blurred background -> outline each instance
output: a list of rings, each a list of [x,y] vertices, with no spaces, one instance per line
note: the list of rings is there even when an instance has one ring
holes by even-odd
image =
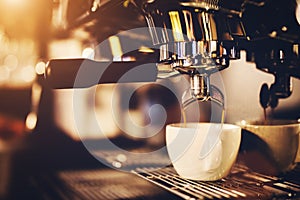
[[[80,138],[98,139],[103,137],[98,131],[99,124],[104,135],[111,138],[125,137],[135,141],[145,142],[144,138],[152,136],[154,130],[158,133],[146,141],[147,145],[158,147],[164,145],[164,129],[156,129],[148,124],[161,126],[161,113],[155,114],[155,105],[162,105],[165,109],[166,120],[164,125],[182,120],[179,98],[189,86],[185,77],[178,77],[165,80],[160,80],[156,83],[140,83],[119,85],[111,84],[95,86],[91,88],[77,90],[71,89],[52,90],[43,80],[44,69],[49,59],[58,58],[87,58],[99,61],[112,60],[116,61],[153,60],[156,56],[154,52],[144,46],[151,41],[149,35],[120,34],[115,38],[116,30],[126,30],[131,28],[146,27],[145,19],[136,12],[133,12],[134,8],[121,9],[122,6],[111,9],[106,1],[86,0],[0,0],[0,155],[0,197],[6,193],[10,177],[8,171],[13,170],[11,158],[7,152],[16,152],[23,156],[23,150],[19,152],[18,148],[22,149],[37,143],[41,146],[45,145],[39,155],[50,155],[64,151],[66,141],[73,141],[78,142]],[[259,94],[260,88],[263,83],[271,84],[274,80],[273,76],[256,69],[256,65],[245,61],[246,53],[242,51],[240,60],[231,61],[230,67],[220,72],[222,78],[226,103],[226,122],[233,123],[243,119],[247,120],[251,119],[262,120],[264,116],[263,111],[259,103]],[[274,110],[268,108],[267,114],[276,118],[300,119],[300,80],[292,78],[293,92],[289,98],[280,100],[278,107]],[[108,7],[96,20],[77,27],[80,22],[80,16],[84,16],[87,10],[94,10],[103,5]],[[202,103],[200,107],[200,121],[210,121],[210,103]],[[122,46],[128,42],[140,47],[138,52],[123,56]],[[29,167],[43,165],[33,160],[26,161],[18,160],[16,166],[32,162]],[[126,93],[134,91],[129,104],[122,98]],[[76,113],[73,106],[74,92],[81,97],[77,102]],[[18,138],[29,137],[33,142],[19,143]],[[46,135],[46,139],[32,139],[31,135]],[[76,157],[70,148],[65,153],[69,156]],[[85,128],[78,136],[77,126]],[[98,44],[104,41],[108,42],[99,48]],[[72,27],[71,31],[65,31],[66,26]],[[159,119],[153,121],[149,120],[149,115],[154,119]],[[53,167],[49,160],[46,165]],[[151,115],[149,110],[152,106],[153,110]],[[132,124],[139,128],[133,128]],[[80,163],[77,159],[76,164]]]
[[[17,135],[22,133],[22,129],[30,131],[36,128],[39,120],[42,128],[46,129],[50,126],[57,126],[69,133],[75,132],[75,125],[70,126],[67,122],[72,123],[72,98],[73,90],[52,90],[44,86],[41,76],[48,60],[55,58],[88,58],[100,61],[106,60],[125,61],[150,58],[149,60],[156,58],[149,49],[143,49],[145,44],[151,42],[149,35],[126,34],[110,37],[122,30],[146,26],[144,19],[130,7],[123,9],[117,6],[112,11],[107,1],[77,0],[71,2],[67,0],[31,0],[27,1],[21,0],[1,0],[0,39],[0,92],[1,96],[0,103],[0,121],[4,129],[10,129],[11,123],[16,122]],[[271,84],[274,79],[272,75],[257,70],[254,64],[245,61],[245,51],[240,60],[232,61],[229,68],[221,72],[227,104],[226,121],[233,123],[242,119],[258,119],[264,116],[258,100],[260,88],[263,83]],[[96,102],[97,112],[106,113],[106,117],[100,117],[99,121],[108,120],[103,124],[107,125],[104,132],[114,135],[120,130],[114,125],[110,103],[113,94],[118,96],[114,90],[115,85],[102,85],[82,90],[82,119],[87,115],[93,115]],[[294,90],[290,98],[280,100],[279,105],[273,112],[274,116],[286,118],[299,118],[299,112],[299,80],[292,79]],[[142,85],[145,85],[142,93],[146,95],[148,87],[152,91],[158,88],[158,92],[150,92],[152,97],[147,96],[150,102],[159,97],[161,102],[171,97],[160,97],[164,93],[159,90],[169,90],[158,84],[153,88],[151,84],[141,84],[137,86],[126,84],[117,89],[123,91],[127,88],[138,88]],[[92,20],[87,24],[79,20],[86,15],[87,10],[95,10],[101,6],[107,9],[96,20]],[[179,96],[189,85],[180,83],[180,78],[165,80],[175,93]],[[130,55],[123,55],[122,47],[129,43],[135,43],[134,45],[142,49],[140,54]],[[87,127],[88,132],[92,133],[95,125],[83,122]],[[107,11],[119,13],[109,17],[105,16]],[[1,137],[10,137],[10,135],[2,132]],[[105,40],[106,43],[101,46],[97,45]],[[67,26],[72,28],[66,31]],[[126,18],[120,17],[126,14]],[[272,110],[268,110],[269,115]],[[179,101],[175,98],[174,102]]]
[[[0,1],[1,7],[0,32],[0,63],[0,84],[1,102],[0,104],[1,128],[6,129],[14,129],[9,135],[3,136],[6,131],[1,131],[1,137],[13,137],[13,133],[17,129],[17,134],[21,134],[20,131],[23,127],[22,133],[25,129],[25,120],[31,109],[32,103],[31,92],[33,84],[37,79],[38,69],[40,65],[44,63],[47,56],[47,47],[50,37],[52,9],[52,1]],[[14,124],[18,127],[20,128],[14,128]]]

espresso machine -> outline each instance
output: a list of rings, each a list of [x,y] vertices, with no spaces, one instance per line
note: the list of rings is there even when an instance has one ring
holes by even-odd
[[[269,86],[265,84],[262,85],[260,95],[260,103],[263,108],[276,107],[279,99],[289,97],[292,92],[291,77],[299,78],[299,23],[296,17],[297,2],[293,1],[286,2],[276,1],[212,1],[174,1],[170,2],[160,1],[113,1],[100,4],[95,1],[86,12],[76,18],[70,14],[70,20],[64,30],[68,31],[88,23],[95,23],[90,28],[96,33],[99,41],[103,40],[107,33],[112,35],[127,29],[141,27],[143,22],[148,26],[153,46],[158,52],[157,56],[151,56],[151,62],[157,64],[140,68],[139,74],[147,74],[148,76],[133,75],[124,82],[154,81],[158,78],[163,78],[175,76],[179,74],[187,74],[190,78],[191,99],[183,103],[187,104],[194,100],[204,101],[211,100],[222,105],[224,98],[221,91],[210,83],[210,75],[230,66],[230,60],[239,59],[241,50],[246,50],[246,61],[255,63],[257,69],[274,75],[274,83]],[[74,85],[75,77],[84,60],[50,60],[45,73],[46,80],[55,88],[82,87],[88,87],[100,83],[113,83],[118,81],[122,74],[126,73],[130,69],[143,63],[137,59],[137,63],[109,63],[108,70],[113,70],[113,76],[108,78],[106,74],[101,77],[105,80],[90,82],[86,80]],[[98,29],[104,21],[106,12],[122,9],[122,16],[112,15],[113,20],[120,22],[104,34]],[[101,67],[101,63],[94,63],[87,60],[91,74]],[[62,69],[62,65],[69,66]],[[144,16],[144,21],[139,17]],[[69,77],[67,81],[65,77]]]
[[[187,77],[189,84],[188,92],[181,102],[183,108],[189,107],[193,102],[212,102],[226,111],[226,96],[221,88],[212,83],[213,76],[224,70],[229,69],[232,62],[241,59],[241,52],[246,52],[246,61],[255,64],[256,69],[274,76],[273,84],[262,84],[258,97],[260,106],[265,109],[270,108],[275,109],[281,99],[289,98],[293,91],[291,82],[292,78],[300,79],[300,42],[299,7],[296,0],[176,0],[169,1],[163,0],[115,0],[107,1],[91,0],[83,1],[79,0],[71,1],[59,1],[63,14],[59,24],[53,31],[53,38],[68,38],[73,31],[79,28],[90,34],[100,44],[111,36],[117,35],[121,32],[139,33],[140,30],[148,36],[146,44],[151,53],[137,51],[137,46],[131,47],[124,53],[135,56],[134,61],[116,60],[103,61],[84,58],[50,59],[47,64],[43,75],[39,78],[43,85],[52,89],[75,89],[88,88],[99,84],[149,82],[181,76]],[[140,168],[132,169],[134,176],[117,172],[111,169],[62,170],[55,176],[38,175],[30,178],[33,187],[47,193],[51,197],[63,197],[71,199],[75,197],[86,199],[137,199],[141,198],[150,199],[164,198],[169,199],[242,199],[299,198],[300,193],[299,166],[296,172],[291,172],[283,177],[272,176],[258,173],[238,164],[234,167],[232,175],[216,182],[199,182],[178,177],[171,167],[155,168],[157,158],[149,157],[153,164],[149,168]],[[100,154],[111,164],[111,168],[123,169],[130,160],[130,156],[118,152],[106,153],[104,149]],[[223,113],[215,121],[223,122]],[[108,189],[107,185],[115,185],[117,189]],[[118,178],[117,182],[111,182],[111,177]],[[97,143],[90,142],[96,149]],[[128,177],[133,182],[128,184]],[[156,185],[148,186],[149,182]],[[46,187],[53,188],[50,192]],[[82,163],[77,160],[74,164]],[[139,177],[148,181],[143,182]],[[95,166],[95,161],[90,163]]]

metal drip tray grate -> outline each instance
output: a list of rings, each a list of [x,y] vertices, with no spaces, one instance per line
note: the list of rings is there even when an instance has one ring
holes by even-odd
[[[190,180],[182,178],[176,173],[173,167],[157,168],[139,168],[134,171],[137,175],[163,188],[184,199],[262,199],[300,199],[300,165],[292,172],[283,178],[281,177],[268,176],[254,172],[245,167],[237,164],[232,170],[231,174],[225,178],[217,181],[206,182]]]

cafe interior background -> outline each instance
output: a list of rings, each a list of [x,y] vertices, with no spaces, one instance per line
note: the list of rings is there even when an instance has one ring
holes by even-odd
[[[166,114],[166,123],[177,122],[181,116],[176,95],[181,94],[187,89],[188,85],[182,83],[182,77],[176,77],[152,83],[104,84],[82,89],[51,89],[45,81],[43,74],[48,61],[52,59],[79,58],[87,58],[99,61],[107,60],[122,61],[134,61],[141,58],[146,60],[153,52],[143,44],[148,44],[151,38],[148,34],[137,34],[120,31],[146,26],[143,18],[135,13],[112,9],[100,16],[97,22],[76,27],[69,31],[65,27],[88,10],[96,10],[110,1],[106,0],[0,0],[0,141],[0,199],[10,195],[10,190],[15,187],[19,189],[18,177],[24,177],[31,173],[47,171],[54,169],[79,168],[89,166],[96,167],[101,164],[93,159],[80,143],[82,138],[99,139],[106,137],[115,139],[120,138],[125,141],[126,145],[133,146],[142,144],[151,148],[164,145],[164,128],[156,135],[152,135],[153,127],[146,126],[149,122],[149,107],[159,104],[164,107]],[[246,62],[246,52],[242,50],[240,59],[230,61],[230,66],[218,73],[222,80],[226,102],[226,115],[225,122],[234,123],[242,119],[253,120],[264,120],[264,112],[259,101],[260,88],[264,82],[270,85],[274,82],[274,75],[258,70],[253,62]],[[267,115],[275,118],[300,119],[300,80],[296,78],[291,78],[293,89],[291,96],[284,99],[280,99],[277,107],[273,109],[267,107]],[[122,55],[122,45],[128,41],[140,47],[137,54]],[[130,91],[134,91],[130,108],[130,116],[123,107],[122,96]],[[209,112],[209,104],[201,103],[201,120],[206,121],[210,119],[205,115]],[[74,111],[73,101],[75,91],[77,99],[76,111]],[[160,114],[155,115],[155,108],[160,109],[154,106],[152,111],[153,119],[159,118]],[[132,129],[132,124],[138,124],[142,129]],[[83,131],[78,136],[77,127],[82,127]],[[99,124],[104,135],[97,133]],[[98,46],[103,40],[107,41],[107,45]],[[160,124],[161,119],[150,122]],[[116,12],[122,17],[114,16]],[[120,32],[114,30],[119,28]],[[112,106],[113,101],[117,102]]]

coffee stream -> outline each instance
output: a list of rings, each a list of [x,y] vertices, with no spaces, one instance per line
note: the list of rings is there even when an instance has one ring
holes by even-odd
[[[272,118],[273,120],[274,114],[274,108],[271,108],[271,112],[269,117],[267,114],[267,108],[263,108],[264,118],[263,123],[264,121],[265,126],[266,125],[268,124],[268,120],[269,122]]]
[[[263,108],[264,118],[264,124],[267,124],[267,113],[266,108]]]

